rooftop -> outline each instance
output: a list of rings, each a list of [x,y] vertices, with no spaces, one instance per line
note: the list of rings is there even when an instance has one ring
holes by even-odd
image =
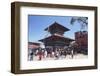
[[[38,41],[44,42],[44,40],[57,41],[61,41],[59,40],[66,41],[73,41],[75,40],[67,37],[58,36],[56,35],[51,35],[53,36],[50,36],[46,38],[40,40]]]
[[[28,44],[33,45],[40,45],[40,43],[32,42],[28,42]]]
[[[65,32],[65,31],[69,31],[70,29],[67,28],[57,22],[55,22],[48,27],[43,30],[48,31],[49,30],[50,31],[55,29],[59,29]]]

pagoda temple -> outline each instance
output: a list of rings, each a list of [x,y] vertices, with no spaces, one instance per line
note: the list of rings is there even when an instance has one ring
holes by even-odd
[[[55,22],[48,27],[43,30],[50,32],[48,33],[52,34],[50,36],[40,40],[38,40],[44,43],[45,47],[49,47],[48,46],[53,48],[57,47],[58,48],[63,48],[67,46],[69,46],[70,42],[75,41],[72,39],[64,36],[65,31],[66,32],[71,30],[67,28],[60,24],[56,22]]]

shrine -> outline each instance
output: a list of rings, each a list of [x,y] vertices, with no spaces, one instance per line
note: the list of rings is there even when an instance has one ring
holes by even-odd
[[[56,22],[55,22],[48,27],[44,29],[44,30],[49,32],[50,34],[50,36],[43,38],[45,39],[38,40],[41,41],[43,44],[44,42],[45,48],[49,47],[54,49],[55,48],[64,48],[68,46],[69,46],[70,42],[74,41],[75,40],[64,36],[64,33],[68,31],[69,31],[71,30],[67,28],[60,24]]]

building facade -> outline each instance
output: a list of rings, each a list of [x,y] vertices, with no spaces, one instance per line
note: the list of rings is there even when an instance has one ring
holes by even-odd
[[[85,53],[83,54],[88,54],[88,32],[86,31],[77,31],[79,32],[75,32],[75,42],[77,43],[79,50],[78,52]]]

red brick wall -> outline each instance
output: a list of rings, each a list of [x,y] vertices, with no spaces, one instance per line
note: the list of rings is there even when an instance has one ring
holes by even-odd
[[[87,46],[88,44],[88,33],[86,32],[80,31],[82,32],[76,32],[75,35],[75,39],[76,43],[80,46]]]

